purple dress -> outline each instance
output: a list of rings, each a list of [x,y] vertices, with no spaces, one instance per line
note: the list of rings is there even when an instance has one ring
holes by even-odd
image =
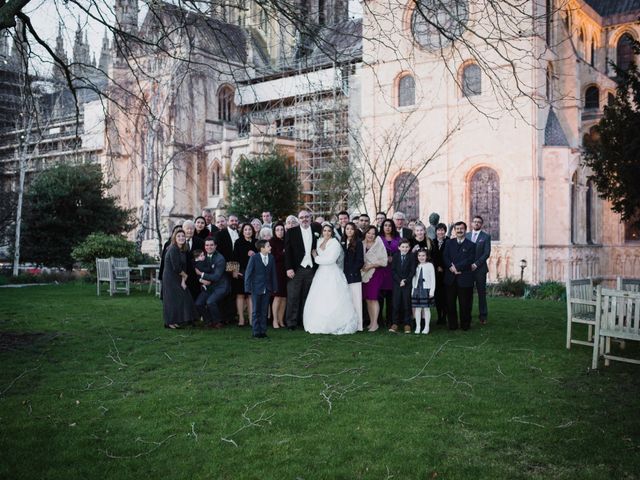
[[[393,277],[392,273],[391,264],[386,265],[388,266],[378,269],[382,272],[381,290],[389,290],[389,291],[393,289]],[[399,250],[399,245],[402,239],[399,236],[389,240],[384,236],[380,236],[387,251],[388,256],[393,256],[393,254]]]

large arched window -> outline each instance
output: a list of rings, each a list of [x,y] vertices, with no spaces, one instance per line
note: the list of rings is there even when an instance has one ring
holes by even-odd
[[[463,96],[468,97],[482,94],[481,93],[481,70],[479,66],[473,62],[464,66],[462,71],[461,82],[462,92]]]
[[[626,33],[620,37],[617,43],[616,48],[616,63],[619,68],[623,70],[627,70],[634,59],[633,43],[633,39],[630,34]]]
[[[223,86],[218,93],[218,120],[227,122],[231,121],[232,116],[234,108],[234,93],[233,89],[229,86]]]
[[[475,171],[470,180],[469,190],[470,192],[470,202],[469,219],[479,214],[484,220],[483,228],[492,236],[492,240],[500,240],[500,187],[498,173],[494,170],[486,166]]]
[[[212,196],[220,196],[220,172],[221,174],[220,164],[216,161],[213,165],[211,172],[211,187],[210,191]]]
[[[397,86],[397,90],[398,106],[401,107],[411,106],[415,104],[415,82],[414,77],[408,74],[399,78]]]
[[[393,187],[394,195],[393,206],[395,211],[403,212],[408,219],[416,219],[420,218],[419,213],[419,185],[417,177],[413,174],[409,172],[403,172],[396,177]]]
[[[600,105],[599,101],[599,97],[600,93],[597,86],[590,86],[585,90],[584,107],[586,109],[598,109]]]

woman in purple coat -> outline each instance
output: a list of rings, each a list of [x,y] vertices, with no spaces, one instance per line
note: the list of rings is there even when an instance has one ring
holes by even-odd
[[[392,301],[393,279],[391,265],[393,255],[398,251],[401,238],[397,232],[394,222],[390,218],[383,221],[380,237],[386,250],[388,259],[386,266],[381,269],[382,273],[382,277],[381,289],[379,298],[380,308],[380,317],[382,320],[382,312],[385,312],[385,304],[386,306],[386,314],[385,319],[390,320],[392,317]],[[390,323],[388,320],[385,324]]]

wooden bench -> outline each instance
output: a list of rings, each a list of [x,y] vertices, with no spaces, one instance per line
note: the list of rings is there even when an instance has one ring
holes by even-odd
[[[567,313],[567,333],[566,348],[570,349],[572,344],[576,344],[589,346],[593,346],[593,330],[595,326],[596,308],[596,301],[594,297],[594,289],[592,279],[575,279],[566,281]],[[572,337],[573,331],[573,324],[583,324],[588,325],[587,340],[576,339]]]
[[[130,272],[127,258],[115,258],[114,257],[101,259],[96,257],[97,290],[97,295],[100,296],[100,287],[102,282],[108,282],[109,286],[109,292],[112,297],[114,293],[126,293],[128,296],[130,292]]]
[[[640,293],[640,279],[618,277],[617,280],[616,290],[622,290],[631,292]]]
[[[611,353],[611,339],[618,339],[640,341],[640,293],[619,290],[605,289],[598,286],[596,296],[596,316],[592,364],[593,369],[597,368],[600,355],[605,358],[605,366],[609,366],[610,360],[640,364],[640,359],[635,359],[613,355]]]

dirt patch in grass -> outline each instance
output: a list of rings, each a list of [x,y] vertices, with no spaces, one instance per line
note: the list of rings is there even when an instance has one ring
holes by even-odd
[[[45,339],[51,338],[51,333],[25,333],[3,332],[0,331],[0,352],[10,351],[32,346]]]

